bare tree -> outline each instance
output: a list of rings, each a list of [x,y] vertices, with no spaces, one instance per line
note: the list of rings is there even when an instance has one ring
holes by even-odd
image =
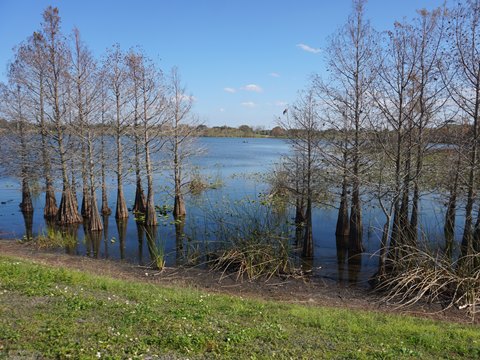
[[[169,137],[169,144],[168,148],[171,158],[173,169],[174,191],[174,207],[173,214],[176,219],[183,219],[186,214],[186,210],[184,196],[184,188],[187,183],[187,178],[184,172],[187,160],[194,154],[194,149],[192,145],[193,136],[196,130],[197,122],[192,116],[191,112],[193,104],[193,97],[187,94],[185,89],[182,84],[180,76],[177,68],[173,68],[170,77],[170,102],[169,106],[170,118],[169,125],[171,129],[171,134]]]
[[[47,114],[52,124],[54,131],[54,138],[57,144],[56,151],[59,157],[63,183],[62,197],[57,215],[57,222],[63,225],[82,222],[82,219],[78,212],[76,201],[72,192],[72,187],[68,177],[68,147],[66,146],[65,131],[70,104],[68,99],[69,83],[68,69],[70,56],[69,51],[60,32],[60,18],[57,8],[48,7],[45,11],[43,15],[42,33],[45,40],[45,47],[47,62],[47,68],[45,80],[46,88],[46,101],[50,110]]]
[[[109,110],[108,91],[106,85],[106,78],[105,80],[106,69],[102,67],[98,75],[98,81],[100,101],[100,128],[99,132],[100,142],[100,155],[101,189],[101,200],[102,198],[101,214],[105,217],[111,214],[111,210],[108,204],[107,187],[106,182],[107,160],[107,147],[108,149],[106,138],[107,132],[107,128],[109,124],[108,118]]]
[[[47,69],[45,45],[43,35],[38,32],[34,32],[32,36],[27,39],[26,43],[21,44],[17,49],[16,56],[16,60],[15,80],[20,86],[24,87],[29,100],[30,105],[26,110],[35,120],[41,138],[40,149],[42,160],[43,175],[45,180],[45,198],[44,217],[50,220],[56,217],[58,209],[56,203],[51,162],[51,147],[50,140],[47,129],[47,122],[45,118],[45,78]]]
[[[464,3],[460,3],[450,14],[451,28],[449,59],[445,64],[444,79],[448,86],[449,94],[458,107],[470,120],[472,129],[469,146],[468,178],[466,182],[467,194],[465,209],[465,221],[462,242],[462,256],[473,254],[474,250],[480,251],[480,239],[473,240],[473,209],[476,198],[476,187],[478,175],[478,155],[480,103],[480,53],[478,47],[478,42],[480,35],[480,2],[476,0],[468,0]],[[448,69],[454,74],[448,74]]]
[[[372,103],[370,95],[372,82],[375,77],[377,64],[376,43],[376,36],[368,21],[364,17],[364,10],[365,0],[353,0],[353,10],[345,26],[332,36],[328,50],[328,68],[330,75],[330,87],[336,89],[336,106],[346,118],[350,125],[352,130],[348,140],[349,144],[349,156],[351,156],[351,167],[349,171],[349,182],[352,188],[349,228],[349,246],[352,251],[359,252],[363,251],[362,238],[363,231],[362,216],[361,185],[364,168],[362,164],[362,148],[365,142],[363,133],[368,124]]]
[[[128,218],[128,210],[126,204],[123,188],[123,163],[124,159],[123,148],[123,135],[125,134],[127,127],[128,116],[126,107],[128,99],[127,88],[127,69],[125,63],[125,56],[121,50],[119,45],[117,44],[109,51],[105,66],[109,70],[106,76],[107,86],[114,100],[114,125],[117,161],[116,165],[117,187],[117,201],[115,217],[118,219],[123,219]]]
[[[142,58],[132,50],[127,55],[126,59],[129,71],[129,77],[133,94],[132,98],[133,106],[133,123],[134,151],[134,161],[136,180],[135,202],[132,210],[135,213],[145,214],[146,208],[146,200],[142,185],[141,172],[141,165],[140,160],[142,148],[141,141],[140,130],[141,106],[142,100],[139,88],[141,87],[140,70]]]
[[[136,89],[135,93],[139,98],[134,102],[135,109],[134,113],[138,115],[138,128],[133,130],[140,130],[142,135],[143,152],[146,170],[147,182],[147,199],[145,209],[145,220],[144,222],[146,226],[154,226],[158,224],[154,200],[153,169],[152,153],[159,152],[163,147],[165,141],[161,135],[165,124],[168,119],[166,114],[167,108],[167,101],[161,73],[150,60],[140,53],[129,53],[129,61],[130,73]],[[135,139],[135,147],[140,144],[140,139]],[[136,157],[138,153],[136,148]]]
[[[75,80],[76,92],[76,101],[77,121],[76,127],[78,131],[77,134],[80,138],[81,144],[83,192],[82,210],[84,218],[88,218],[89,231],[98,231],[103,230],[103,226],[100,216],[97,203],[96,194],[95,165],[96,153],[93,130],[95,123],[95,118],[99,110],[100,90],[97,74],[96,64],[91,54],[82,41],[78,29],[74,29],[73,33],[75,45],[74,55],[72,56],[74,72],[73,76]],[[98,236],[94,235],[91,237],[95,238]]]
[[[311,88],[299,94],[297,101],[289,110],[285,117],[279,120],[280,126],[287,130],[288,137],[295,155],[295,161],[300,163],[300,166],[304,166],[305,188],[305,198],[306,202],[305,223],[303,239],[303,248],[302,255],[306,258],[312,258],[314,253],[314,248],[312,228],[312,209],[317,186],[319,180],[318,173],[319,168],[320,130],[320,125],[318,111],[318,104],[314,96],[314,92]]]
[[[6,85],[0,84],[0,112],[4,118],[9,122],[10,128],[10,134],[5,138],[10,153],[17,155],[9,158],[4,165],[11,174],[20,178],[21,184],[22,201],[19,206],[22,212],[25,214],[33,213],[33,207],[31,193],[29,183],[33,177],[34,162],[32,161],[31,148],[33,138],[32,134],[31,127],[26,116],[26,110],[29,106],[26,94],[19,84],[16,84],[12,75],[15,71],[15,63],[10,66],[10,85]]]

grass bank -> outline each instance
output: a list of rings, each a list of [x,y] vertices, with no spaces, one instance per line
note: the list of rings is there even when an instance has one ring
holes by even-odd
[[[113,279],[61,268],[51,267],[9,257],[0,257],[0,357],[89,358],[275,358],[377,358],[381,359],[416,358],[428,359],[451,358],[480,358],[480,327],[370,312],[296,305],[245,299],[223,295],[214,295],[187,288],[167,288],[145,283]]]

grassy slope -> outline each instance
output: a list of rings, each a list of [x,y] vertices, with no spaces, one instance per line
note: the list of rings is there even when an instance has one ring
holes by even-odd
[[[224,358],[390,358],[415,357],[424,358],[480,358],[480,327],[436,322],[416,318],[358,311],[311,307],[245,299],[207,293],[185,288],[163,288],[149,284],[124,281],[82,273],[61,268],[53,268],[18,259],[0,257],[0,356],[25,355],[41,355],[51,358],[132,358],[167,354],[175,358],[217,357]]]

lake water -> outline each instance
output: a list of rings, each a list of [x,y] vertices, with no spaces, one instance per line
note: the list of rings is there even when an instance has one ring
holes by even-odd
[[[259,195],[268,191],[264,176],[290,151],[288,143],[282,139],[200,138],[197,144],[205,150],[192,159],[192,166],[213,182],[220,181],[223,186],[207,190],[198,196],[187,195],[187,217],[184,230],[187,236],[180,248],[175,236],[175,228],[171,214],[162,220],[158,229],[159,238],[165,246],[166,264],[172,267],[179,259],[178,251],[200,251],[202,244],[188,239],[205,237],[216,209],[235,204],[246,198],[254,201]],[[373,255],[379,248],[379,230],[383,225],[385,219],[375,202],[365,204],[364,215],[364,244],[366,251],[361,257],[349,258],[348,253],[334,236],[337,216],[337,210],[332,207],[316,207],[313,212],[314,259],[313,264],[315,275],[333,279],[343,282],[364,283],[376,270],[378,259]],[[77,235],[78,239],[77,246],[66,251],[73,254],[92,256],[100,258],[119,259],[138,264],[149,264],[150,258],[144,235],[138,228],[132,214],[126,223],[118,227],[113,215],[105,219],[106,230],[104,236],[93,243],[84,237],[82,225],[78,227]],[[25,234],[25,221],[18,207],[20,200],[20,187],[17,180],[3,177],[0,181],[0,237],[14,239],[22,238]],[[432,238],[443,236],[443,214],[437,197],[430,194],[423,197],[421,203],[421,217],[424,231]],[[171,184],[171,176],[164,171],[155,176],[156,204],[173,205],[173,200],[167,187]],[[44,193],[34,196],[33,236],[47,232],[47,226],[43,218]],[[135,192],[134,179],[126,179],[125,192],[128,207],[132,208]],[[109,178],[109,206],[115,208],[116,195],[115,180]],[[61,197],[57,192],[57,203]],[[97,199],[101,198],[98,191]]]

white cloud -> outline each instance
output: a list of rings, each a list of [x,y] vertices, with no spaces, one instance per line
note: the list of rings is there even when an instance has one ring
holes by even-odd
[[[195,96],[183,94],[178,94],[178,96],[177,100],[180,102],[190,102],[192,103],[197,101],[198,100]],[[175,97],[173,97],[172,100],[173,102],[175,99]]]
[[[225,86],[224,91],[230,93],[235,93],[236,91],[236,89],[230,87],[226,87]]]
[[[296,46],[299,48],[307,52],[313,53],[316,54],[320,52],[322,50],[318,48],[313,48],[305,44],[301,43],[298,44]]]
[[[244,86],[240,89],[247,91],[261,93],[259,92],[263,92],[263,89],[259,86],[255,84],[249,84]]]
[[[284,106],[288,105],[288,103],[284,101],[276,101],[275,104],[275,106],[282,107],[286,107]]]
[[[273,72],[269,74],[271,77],[279,78],[280,76],[281,75],[275,72]]]
[[[241,105],[248,108],[252,108],[256,106],[256,104],[254,102],[250,101],[246,102],[242,102]]]
[[[224,108],[220,108],[219,111],[223,113],[224,111],[225,113],[225,109]]]

